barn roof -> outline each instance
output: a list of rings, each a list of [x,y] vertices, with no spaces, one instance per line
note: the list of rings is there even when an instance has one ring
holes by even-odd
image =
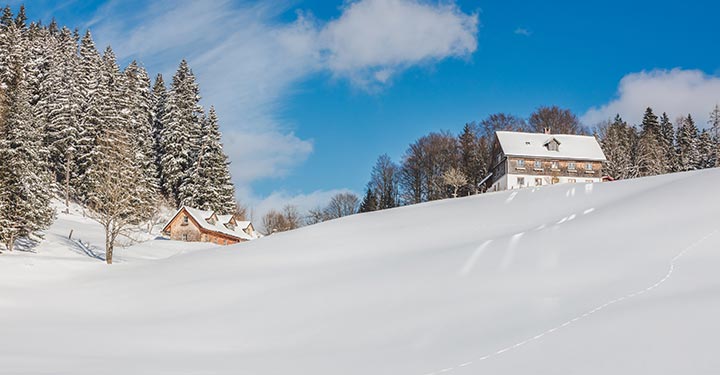
[[[251,240],[259,237],[256,235],[251,235],[242,230],[247,228],[250,224],[244,226],[240,224],[245,222],[237,222],[237,225],[234,230],[224,226],[232,220],[232,215],[216,215],[218,219],[215,224],[210,223],[207,219],[211,218],[215,212],[211,211],[201,210],[190,207],[182,206],[166,226],[181,212],[184,210],[199,224],[202,229],[223,234],[229,236],[246,240]]]
[[[592,136],[557,134],[531,133],[503,131],[497,131],[496,134],[497,139],[504,153],[511,156],[519,156],[574,160],[605,161],[606,158],[596,138]],[[546,145],[554,138],[559,144],[558,151],[552,151]]]

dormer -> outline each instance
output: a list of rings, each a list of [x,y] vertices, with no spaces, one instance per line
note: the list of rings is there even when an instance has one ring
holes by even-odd
[[[547,141],[543,144],[547,149],[549,151],[553,151],[558,152],[559,150],[560,143],[557,139],[553,137]]]
[[[218,222],[218,218],[216,214],[217,213],[212,213],[210,217],[206,218],[206,220],[209,224],[214,225]]]

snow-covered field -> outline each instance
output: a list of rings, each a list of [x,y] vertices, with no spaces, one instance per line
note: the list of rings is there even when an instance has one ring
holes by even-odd
[[[100,227],[77,214],[61,215],[35,253],[0,254],[0,374],[383,374],[402,375],[455,374],[720,374],[717,339],[720,334],[720,199],[720,169],[697,172],[594,185],[562,185],[449,200],[350,217],[230,247],[155,240],[117,251],[117,264],[107,266],[66,239],[70,230],[85,243],[102,246]]]

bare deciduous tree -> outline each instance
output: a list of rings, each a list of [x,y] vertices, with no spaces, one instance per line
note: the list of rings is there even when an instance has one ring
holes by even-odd
[[[459,189],[467,184],[467,178],[462,172],[455,168],[451,168],[443,173],[443,180],[445,184],[453,188],[453,198],[457,197]]]
[[[332,197],[329,204],[324,210],[326,215],[329,219],[333,219],[351,215],[357,213],[360,200],[354,193],[339,193]]]
[[[264,215],[262,220],[266,235],[270,235],[277,232],[287,231],[299,228],[301,225],[301,218],[296,207],[291,205],[286,205],[281,212],[273,209]]]
[[[132,148],[125,133],[118,131],[106,131],[103,137],[98,138],[97,150],[101,156],[97,161],[97,168],[91,172],[95,182],[94,188],[88,200],[88,206],[92,211],[90,216],[105,228],[105,252],[107,264],[112,264],[114,248],[118,236],[122,234],[126,236],[152,215],[152,205],[144,194],[145,190],[142,184],[142,170],[134,162]]]
[[[538,108],[535,112],[531,114],[529,121],[530,127],[536,132],[543,132],[547,129],[554,134],[587,134],[586,130],[580,123],[576,115],[569,110],[560,108],[556,106],[547,107],[543,106]]]

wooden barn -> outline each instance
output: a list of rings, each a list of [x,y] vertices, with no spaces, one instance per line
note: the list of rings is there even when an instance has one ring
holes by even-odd
[[[260,234],[256,232],[250,221],[239,221],[235,219],[234,215],[219,215],[215,212],[196,209],[183,206],[166,225],[163,230],[163,234],[167,236],[172,240],[195,242],[209,242],[221,245],[230,245],[259,238]]]

